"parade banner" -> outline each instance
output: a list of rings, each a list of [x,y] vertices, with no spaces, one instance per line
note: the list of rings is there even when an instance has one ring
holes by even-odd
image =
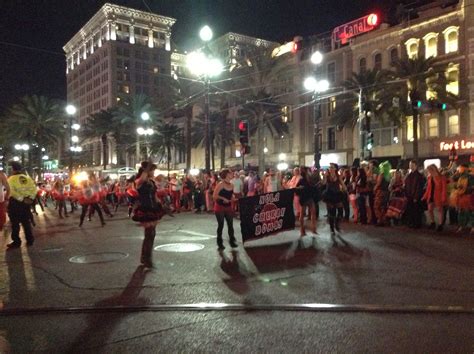
[[[293,208],[294,190],[284,190],[276,192],[264,194],[252,197],[248,197],[239,199],[242,238],[244,242],[255,239],[262,238],[286,230],[295,229],[295,217]]]

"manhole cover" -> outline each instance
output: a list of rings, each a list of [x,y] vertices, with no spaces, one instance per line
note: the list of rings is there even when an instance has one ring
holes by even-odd
[[[97,253],[78,256],[71,257],[68,261],[72,263],[85,264],[104,263],[118,261],[128,257],[128,253],[114,252],[106,252],[102,253]]]
[[[154,248],[156,251],[173,252],[191,252],[200,250],[204,248],[204,245],[196,243],[174,243],[172,244],[166,244],[158,246]]]

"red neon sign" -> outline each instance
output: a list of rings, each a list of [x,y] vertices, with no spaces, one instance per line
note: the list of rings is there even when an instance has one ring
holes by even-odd
[[[379,19],[377,14],[373,13],[358,19],[337,27],[333,31],[333,42],[339,42],[343,44],[347,43],[348,39],[370,31],[374,29],[379,23]]]

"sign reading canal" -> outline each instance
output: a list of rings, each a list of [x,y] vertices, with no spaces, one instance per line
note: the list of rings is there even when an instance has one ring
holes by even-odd
[[[239,202],[242,236],[243,242],[253,239],[261,238],[285,230],[294,229],[295,225],[295,217],[293,207],[294,190],[283,190],[273,193],[269,193],[253,197],[241,198]]]

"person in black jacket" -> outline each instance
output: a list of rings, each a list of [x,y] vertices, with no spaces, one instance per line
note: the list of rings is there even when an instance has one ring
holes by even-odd
[[[410,173],[405,177],[404,185],[405,195],[407,199],[407,205],[405,215],[406,221],[409,227],[416,228],[420,228],[422,224],[423,209],[421,204],[421,200],[423,193],[423,188],[425,181],[423,175],[419,172],[416,160],[411,160],[409,165]]]

